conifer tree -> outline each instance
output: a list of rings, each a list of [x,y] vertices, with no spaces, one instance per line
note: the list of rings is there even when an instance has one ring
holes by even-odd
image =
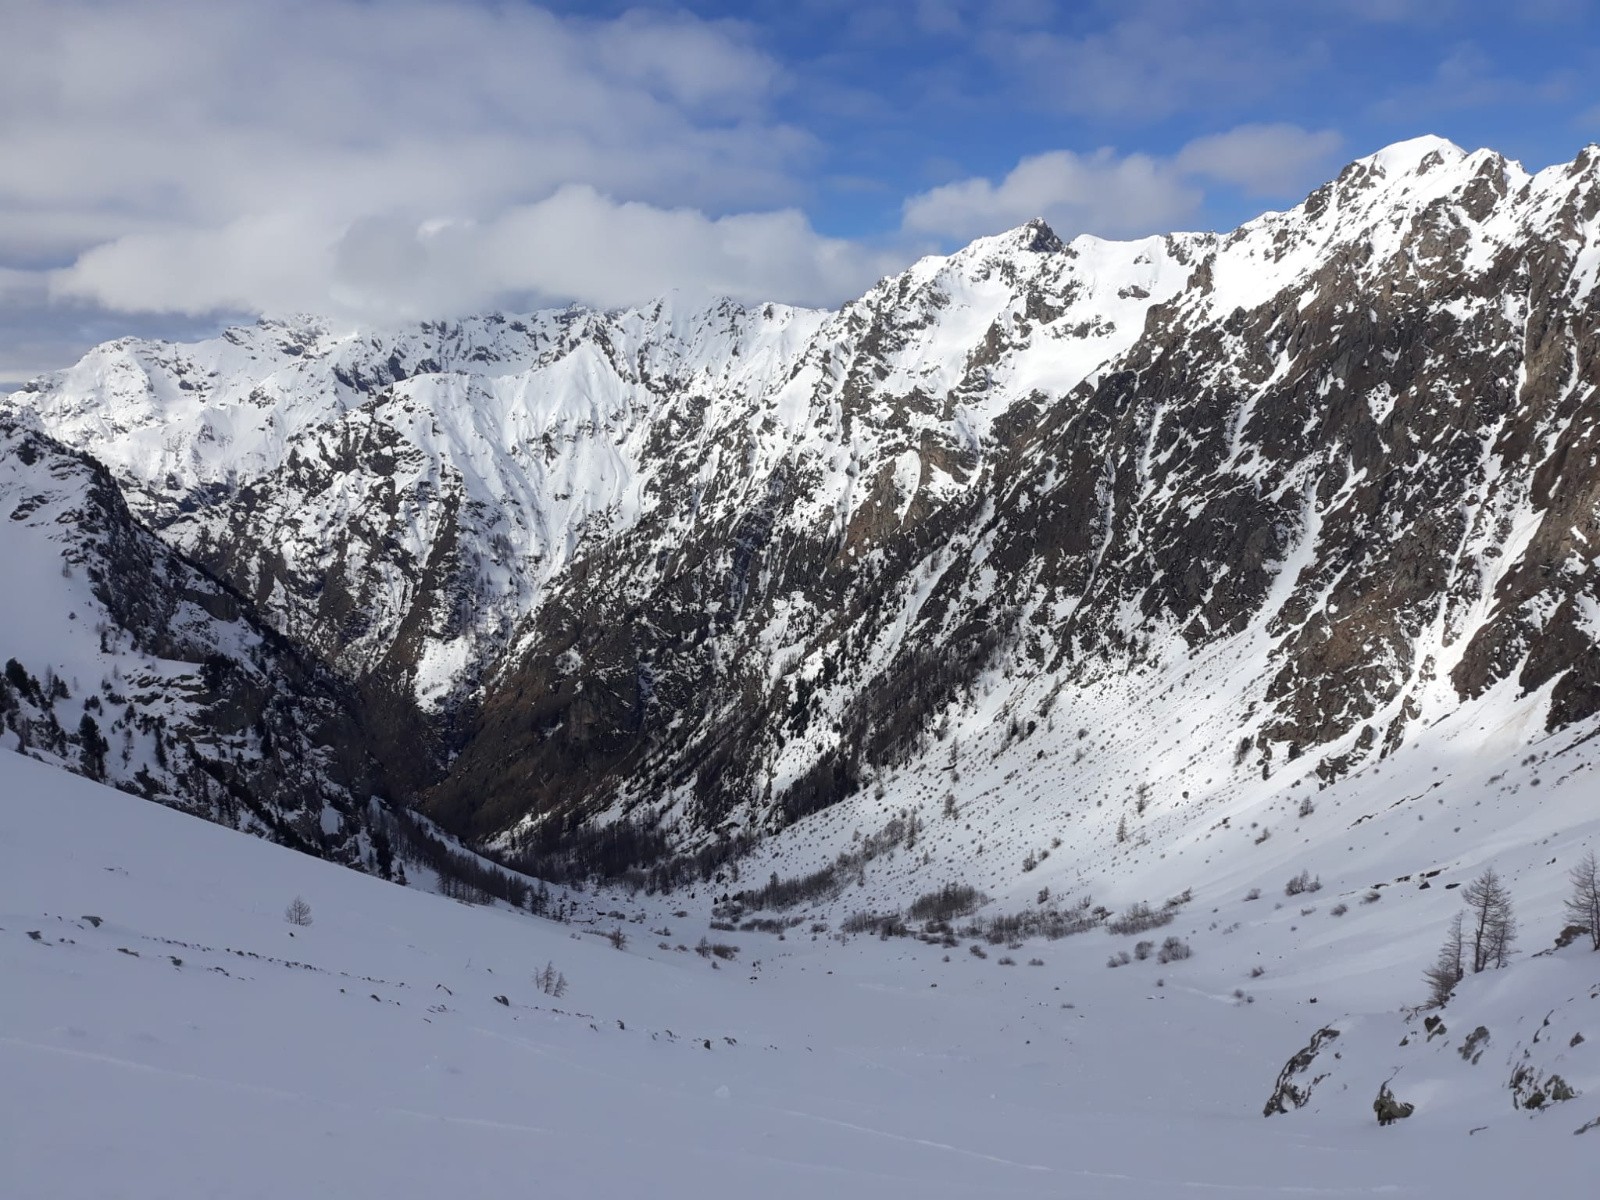
[[[106,767],[106,756],[109,750],[109,745],[95,720],[89,713],[85,712],[80,722],[78,736],[84,771],[92,779],[100,780],[105,777]]]

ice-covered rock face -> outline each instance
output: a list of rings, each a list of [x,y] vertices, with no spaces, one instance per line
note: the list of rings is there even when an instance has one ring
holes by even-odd
[[[310,321],[269,322],[194,346],[115,342],[11,398],[57,436],[102,458],[162,536],[235,584],[284,632],[365,683],[375,705],[416,705],[452,727],[453,767],[430,799],[436,811],[477,834],[503,834],[551,811],[649,813],[680,841],[780,824],[841,799],[900,763],[948,752],[940,732],[1000,720],[1017,767],[1054,756],[1051,728],[1107,727],[1146,749],[1151,780],[1196,798],[1310,755],[1325,779],[1386,751],[1500,684],[1529,695],[1552,725],[1600,710],[1596,436],[1600,184],[1594,152],[1532,177],[1498,156],[1419,138],[1354,163],[1292,211],[1267,214],[1228,234],[1064,242],[1038,222],[913,266],[837,312],[662,303],[615,314],[570,310],[345,334]],[[974,698],[1001,687],[1003,715]]]

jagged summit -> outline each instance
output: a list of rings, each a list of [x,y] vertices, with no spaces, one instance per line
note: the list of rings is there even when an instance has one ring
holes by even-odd
[[[1019,232],[1027,249],[1039,253],[1056,253],[1064,249],[1064,244],[1048,223],[1042,218],[1033,218],[1025,224]]]

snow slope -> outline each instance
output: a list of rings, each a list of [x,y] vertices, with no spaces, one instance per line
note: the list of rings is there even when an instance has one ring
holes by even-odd
[[[638,919],[566,926],[396,887],[158,807],[15,755],[0,755],[0,1163],[0,1193],[22,1197],[422,1197],[456,1192],[604,1196],[1076,1196],[1163,1200],[1190,1194],[1492,1198],[1540,1190],[1578,1196],[1592,1177],[1593,1136],[1571,1133],[1599,1112],[1593,1056],[1567,1068],[1582,1096],[1536,1117],[1514,1112],[1486,1087],[1443,1098],[1419,1093],[1419,1115],[1395,1129],[1378,1129],[1367,1107],[1378,1078],[1323,1083],[1321,1113],[1263,1120],[1260,1107],[1282,1060],[1317,1024],[1303,997],[1264,986],[1245,1004],[1216,985],[1248,960],[1244,935],[1215,939],[1189,963],[1104,970],[1102,933],[1035,948],[1044,964],[1011,966],[914,942],[736,934],[738,957],[722,964],[668,946],[696,941],[701,923],[610,898]],[[1590,979],[1600,958],[1570,953],[1499,973],[1499,1008]],[[550,961],[571,981],[561,1000],[540,994],[529,976]],[[1369,938],[1342,947],[1336,962],[1357,970],[1381,950]],[[291,929],[282,908],[297,893],[312,905],[314,925]],[[1600,1034],[1600,1002],[1579,998],[1569,1019]],[[597,934],[616,925],[630,935],[620,953]],[[1320,1012],[1337,1004],[1338,978],[1326,979]]]

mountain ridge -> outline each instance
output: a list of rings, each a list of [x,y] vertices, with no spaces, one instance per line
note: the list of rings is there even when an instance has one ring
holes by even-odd
[[[1053,714],[1072,727],[1140,730],[1160,761],[1143,786],[1193,797],[1194,820],[1253,780],[1306,769],[1323,785],[1414,742],[1432,722],[1509,680],[1553,729],[1600,712],[1593,423],[1600,196],[1595,152],[1532,175],[1500,156],[1425,137],[1358,159],[1297,206],[1223,233],[1063,241],[1038,221],[915,264],[836,312],[719,304],[490,316],[333,338],[325,325],[265,322],[189,348],[114,342],[7,402],[109,465],[142,520],[243,593],[286,635],[362,685],[373,708],[436,730],[439,778],[411,796],[463,834],[538,855],[627,818],[657,854],[769,833],[962,751],[979,734],[980,691],[998,674],[1010,699],[1000,759],[1074,776],[1071,737],[1029,742]],[[1215,711],[1186,732],[1149,716],[1140,673]],[[1203,762],[1211,782],[1181,784]]]

